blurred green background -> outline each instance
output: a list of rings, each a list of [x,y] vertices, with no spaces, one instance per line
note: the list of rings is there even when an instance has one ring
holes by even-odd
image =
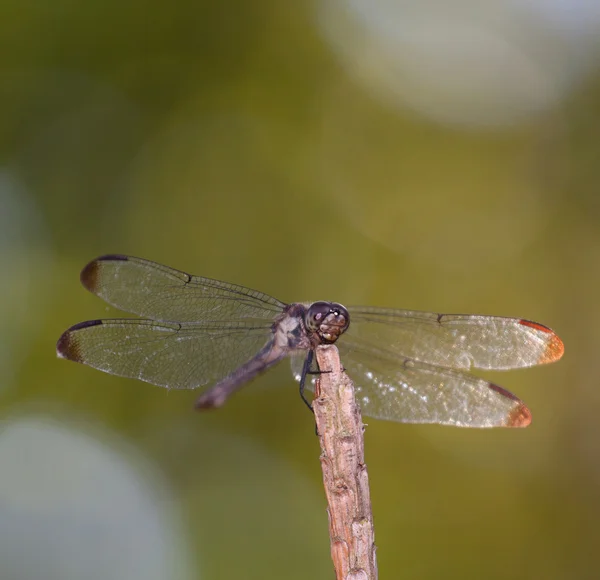
[[[598,74],[600,9],[592,3],[574,0],[566,11],[560,2],[403,2],[326,0],[310,2],[29,2],[0,2],[0,410],[0,580],[295,578],[333,578],[317,437],[285,362],[241,391],[216,413],[198,414],[191,409],[197,393],[165,390],[55,359],[55,343],[62,330],[77,322],[116,314],[79,285],[79,270],[91,259],[106,252],[138,255],[193,273],[247,285],[288,301],[328,300],[444,312],[467,312],[525,317],[552,326],[566,343],[565,360],[543,368],[485,375],[521,396],[533,410],[533,425],[525,430],[468,430],[367,421],[366,444],[381,578],[597,578],[599,573],[600,380],[600,78]]]

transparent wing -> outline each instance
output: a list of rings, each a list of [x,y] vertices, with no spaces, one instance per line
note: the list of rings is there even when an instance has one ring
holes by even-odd
[[[499,386],[463,372],[436,366],[407,358],[397,359],[392,353],[379,350],[375,352],[363,351],[351,343],[339,346],[342,364],[354,383],[358,402],[364,415],[378,419],[407,423],[428,423],[466,427],[525,427],[531,423],[531,413],[524,403],[511,393]],[[314,391],[314,380],[307,383],[307,387]]]
[[[497,385],[459,371],[435,366],[410,359],[388,358],[392,353],[360,351],[354,344],[346,345],[340,342],[339,347],[342,364],[355,385],[356,397],[363,414],[372,418],[407,423],[428,423],[467,427],[525,427],[531,423],[531,413],[524,403],[511,393]],[[300,380],[305,353],[295,353],[291,358],[292,372],[295,379]],[[313,392],[317,375],[311,375],[306,382],[306,387]],[[314,363],[311,370],[316,370]]]
[[[137,379],[160,386],[177,389],[190,389],[216,382],[225,377],[256,355],[272,338],[271,324],[263,321],[251,320],[228,323],[158,323],[152,320],[136,319],[109,319],[90,321],[78,324],[65,331],[57,343],[57,355],[115,375]]]
[[[503,370],[530,366],[557,361],[565,351],[561,340],[549,327],[523,319],[488,316],[439,314],[424,312],[365,307],[350,308],[350,326],[345,335],[340,338],[340,345],[347,343],[349,339],[367,351],[376,351],[382,347],[396,355],[400,360],[408,358],[438,366],[467,370],[471,368]]]
[[[193,322],[225,320],[229,321],[248,318],[261,319],[272,319],[283,310],[285,304],[263,293],[237,285],[192,275],[143,259],[121,255],[106,255],[92,261],[83,270],[80,277],[83,285],[90,291],[120,310],[161,321]]]

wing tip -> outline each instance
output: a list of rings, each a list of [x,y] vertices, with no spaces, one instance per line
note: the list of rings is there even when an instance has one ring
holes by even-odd
[[[99,285],[100,270],[102,262],[115,261],[128,261],[130,257],[120,254],[108,254],[99,257],[93,260],[86,265],[81,272],[80,276],[80,280],[83,286],[92,293],[96,293]]]
[[[509,399],[514,402],[514,406],[510,410],[505,419],[501,425],[508,427],[526,427],[531,424],[532,419],[532,415],[529,409],[519,398],[509,391],[493,383],[489,383],[490,388],[500,395]]]
[[[546,363],[553,362],[559,360],[563,356],[564,352],[564,344],[562,340],[554,333],[552,333],[552,336],[540,361],[542,363]]]
[[[65,331],[59,338],[56,345],[56,351],[57,357],[77,362],[82,362],[81,354],[78,347],[77,343],[74,339],[74,333],[78,331],[92,326],[96,326],[102,324],[102,320],[91,320],[76,324]]]
[[[538,360],[538,364],[544,364],[554,362],[560,359],[564,353],[564,343],[554,331],[545,325],[524,319],[520,319],[520,324],[541,332],[547,335],[545,341],[545,348],[542,354]]]
[[[520,402],[514,409],[512,409],[508,416],[507,426],[510,427],[522,428],[530,425],[532,421],[532,415],[530,410],[524,403]]]
[[[58,358],[70,360],[78,360],[78,356],[75,356],[76,350],[73,343],[71,330],[69,329],[62,334],[58,340],[56,346],[56,353]]]

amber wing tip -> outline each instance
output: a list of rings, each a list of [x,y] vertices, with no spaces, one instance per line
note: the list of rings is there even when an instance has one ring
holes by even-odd
[[[547,363],[548,362],[553,362],[559,360],[563,356],[564,352],[564,344],[562,340],[554,332],[549,342],[545,353],[543,357],[541,362]]]
[[[58,358],[65,358],[65,359],[69,358],[67,353],[69,352],[69,347],[70,335],[69,331],[65,331],[60,337],[57,342],[56,347],[56,353]]]
[[[56,345],[56,351],[57,357],[77,362],[81,362],[80,352],[77,346],[77,342],[74,338],[74,333],[82,329],[92,326],[96,326],[102,324],[102,320],[92,320],[79,323],[66,330],[59,338]]]
[[[525,404],[521,403],[510,413],[508,420],[507,426],[512,427],[516,427],[520,428],[530,426],[532,419],[532,415],[530,410]]]
[[[80,280],[83,286],[89,291],[94,293],[97,287],[98,283],[98,260],[93,260],[84,267],[80,274]]]
[[[544,325],[531,321],[525,319],[521,319],[520,323],[525,326],[532,328],[543,333],[544,338],[545,348],[538,362],[538,364],[550,363],[558,360],[564,355],[564,343],[552,329]]]
[[[119,254],[107,254],[97,258],[88,263],[83,269],[80,274],[80,280],[83,286],[92,293],[96,293],[98,286],[101,264],[102,262],[115,261],[126,261],[129,259],[127,256]]]
[[[72,336],[71,329],[69,329],[62,334],[58,340],[56,346],[56,351],[57,357],[62,359],[78,361],[79,359],[77,352]]]

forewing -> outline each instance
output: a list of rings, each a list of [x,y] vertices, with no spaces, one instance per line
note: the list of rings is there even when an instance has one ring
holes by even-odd
[[[253,320],[228,324],[192,323],[159,323],[152,320],[138,319],[108,319],[90,321],[78,324],[65,331],[57,343],[57,356],[81,363],[114,375],[137,379],[160,386],[177,389],[190,389],[216,382],[229,374],[256,355],[273,337],[270,325]]]
[[[349,339],[365,350],[376,351],[382,346],[400,359],[408,358],[438,366],[467,370],[471,368],[503,370],[530,366],[557,361],[565,351],[561,340],[549,327],[523,319],[488,316],[441,314],[413,311],[365,307],[350,308],[350,327],[338,344],[342,345]]]
[[[230,321],[249,318],[271,320],[284,309],[285,304],[263,293],[237,285],[188,274],[144,259],[121,255],[107,255],[92,261],[83,270],[80,277],[83,285],[90,291],[118,309],[145,317],[166,322]]]
[[[457,371],[406,358],[395,358],[392,353],[381,350],[376,352],[359,349],[351,343],[346,345],[340,345],[341,362],[355,384],[357,400],[364,414],[374,418],[409,423],[431,423],[467,427],[525,427],[531,422],[531,413],[522,401],[503,388],[479,378]]]

